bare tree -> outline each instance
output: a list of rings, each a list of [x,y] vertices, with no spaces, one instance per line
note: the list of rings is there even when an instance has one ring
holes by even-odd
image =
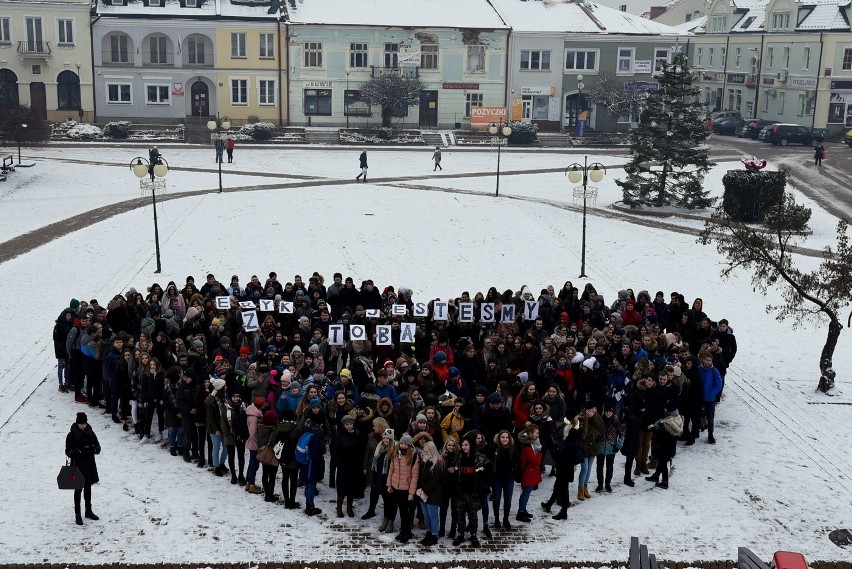
[[[407,78],[395,73],[389,73],[371,79],[360,86],[360,98],[374,105],[381,105],[382,127],[391,127],[391,120],[394,115],[394,111],[400,110],[419,105],[420,99],[420,93],[423,89],[423,85],[419,78]]]
[[[781,291],[781,303],[766,305],[767,312],[774,312],[779,322],[791,319],[794,329],[807,322],[827,323],[828,333],[819,359],[820,377],[817,389],[825,393],[834,387],[835,372],[832,366],[833,354],[843,327],[838,314],[852,302],[852,253],[845,220],[837,223],[835,248],[827,247],[823,255],[823,260],[817,269],[805,272],[798,268],[793,257],[800,234],[789,230],[801,216],[801,208],[796,205],[793,195],[788,192],[768,217],[764,229],[729,219],[720,206],[706,224],[698,242],[706,245],[715,242],[717,249],[727,260],[721,274],[724,279],[738,269],[750,271],[753,286],[765,296],[771,287],[779,287]]]
[[[623,113],[630,111],[630,104],[633,98],[630,92],[626,89],[624,84],[608,73],[603,72],[599,74],[595,83],[588,87],[585,93],[591,103],[604,108],[608,112],[613,131],[617,124],[618,116]]]

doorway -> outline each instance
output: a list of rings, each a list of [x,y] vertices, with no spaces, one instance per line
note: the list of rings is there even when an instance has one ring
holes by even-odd
[[[567,94],[565,100],[565,107],[564,126],[569,127],[575,127],[581,110],[589,110],[587,97],[583,94],[581,99],[579,93]],[[587,127],[589,126],[587,118]]]
[[[432,91],[421,91],[420,98],[419,126],[427,126],[436,127],[438,123],[438,93],[437,89]]]
[[[44,83],[40,82],[35,82],[30,84],[30,106],[36,117],[46,121],[47,118],[46,89]]]
[[[205,117],[210,116],[209,101],[209,89],[205,82],[198,80],[191,85],[192,116],[201,117]]]

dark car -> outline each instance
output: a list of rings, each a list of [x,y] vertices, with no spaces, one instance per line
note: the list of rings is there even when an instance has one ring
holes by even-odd
[[[739,117],[727,117],[725,118],[721,118],[713,122],[713,132],[716,134],[732,136],[736,134],[742,127],[744,123],[743,119]]]
[[[737,134],[740,137],[750,138],[757,141],[760,132],[763,128],[771,125],[778,124],[777,122],[763,119],[747,119]]]
[[[823,134],[816,130],[793,124],[777,124],[767,128],[767,132],[764,138],[764,142],[770,142],[774,145],[786,146],[789,144],[802,144],[806,146],[811,146],[816,142],[822,142],[824,138]]]

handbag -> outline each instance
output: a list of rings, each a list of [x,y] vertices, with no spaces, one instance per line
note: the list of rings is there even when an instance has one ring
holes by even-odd
[[[70,465],[70,462],[66,461],[66,465],[62,466],[57,477],[57,482],[59,490],[76,490],[83,489],[86,483],[85,477],[80,469],[76,466]]]
[[[257,457],[258,461],[265,465],[273,466],[277,467],[279,464],[278,458],[276,458],[275,453],[273,446],[269,445],[265,445],[265,446],[259,449],[257,453]]]

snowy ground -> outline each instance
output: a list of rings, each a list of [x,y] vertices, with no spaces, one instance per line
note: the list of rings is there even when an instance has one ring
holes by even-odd
[[[315,519],[271,505],[152,446],[138,447],[101,415],[89,414],[104,450],[98,461],[102,481],[93,491],[100,522],[73,526],[71,493],[57,491],[53,477],[63,462],[63,440],[77,410],[67,395],[58,394],[50,334],[54,318],[72,297],[106,299],[127,289],[207,274],[247,276],[275,270],[284,276],[318,270],[327,276],[338,270],[355,278],[411,287],[419,298],[443,297],[465,291],[560,285],[567,279],[579,285],[581,215],[527,200],[493,199],[493,177],[452,178],[457,174],[492,170],[494,153],[444,152],[444,172],[438,179],[404,180],[404,184],[452,186],[485,194],[413,191],[396,184],[351,184],[357,152],[287,149],[237,153],[240,175],[227,175],[227,186],[272,184],[304,175],[331,178],[326,186],[196,196],[165,203],[159,211],[163,275],[154,275],[150,207],[134,210],[55,241],[0,266],[0,312],[9,315],[0,324],[0,467],[10,475],[0,491],[0,502],[8,504],[0,523],[0,544],[9,562],[231,562],[275,558],[384,560],[393,535],[378,535],[359,519]],[[852,362],[848,332],[842,336],[834,362],[840,384],[836,398],[815,395],[816,363],[825,331],[809,326],[795,331],[764,313],[765,299],[753,292],[747,275],[719,282],[720,260],[714,248],[697,246],[693,237],[590,215],[587,273],[604,298],[612,299],[619,288],[673,291],[704,299],[705,310],[715,319],[728,317],[737,334],[741,350],[728,376],[727,397],[717,411],[717,444],[680,448],[670,491],[653,490],[643,479],[631,490],[616,476],[613,495],[597,496],[570,509],[567,524],[544,517],[536,505],[549,495],[552,478],[531,499],[535,522],[500,538],[489,552],[454,554],[449,544],[424,554],[413,542],[402,549],[425,562],[458,558],[564,559],[603,561],[624,558],[631,535],[638,535],[661,560],[733,559],[738,545],[748,545],[766,559],[777,549],[801,550],[809,559],[849,560],[849,553],[827,540],[830,530],[852,527],[852,462],[847,451],[852,415],[852,390],[844,385]],[[116,151],[48,148],[35,155],[37,167],[19,170],[0,189],[6,216],[0,232],[2,240],[105,204],[139,196],[127,164],[138,152],[119,159]],[[563,175],[501,175],[501,194],[571,202],[571,192]],[[214,173],[180,172],[180,167],[210,168],[207,150],[169,149],[169,192],[215,187]],[[428,152],[371,152],[371,177],[432,176]],[[502,156],[502,171],[563,167],[578,157],[509,152]],[[831,234],[834,221],[814,210],[815,231]],[[117,166],[70,165],[52,158],[113,161]],[[320,507],[329,512],[333,492],[322,486]],[[613,190],[602,187],[597,207],[613,202]],[[720,187],[721,166],[707,182],[713,188]],[[621,156],[598,158],[607,165],[624,163]],[[280,174],[282,178],[257,177],[253,172]],[[27,302],[37,294],[47,302]],[[34,323],[22,327],[19,315]]]

